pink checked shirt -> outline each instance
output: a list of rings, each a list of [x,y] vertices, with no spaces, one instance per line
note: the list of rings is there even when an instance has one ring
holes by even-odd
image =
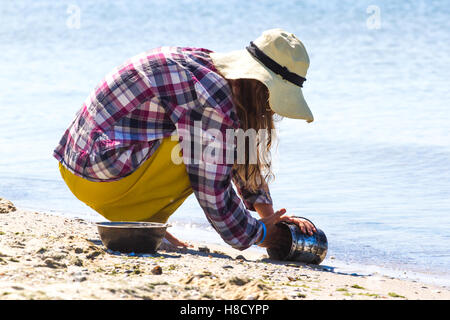
[[[209,56],[210,51],[202,48],[160,47],[141,54],[130,59],[107,75],[91,93],[64,134],[54,152],[54,157],[73,173],[90,181],[110,181],[117,180],[132,173],[147,159],[153,154],[160,144],[162,139],[176,133],[180,136],[195,140],[197,134],[193,123],[200,124],[202,130],[214,129],[226,136],[226,129],[239,129],[239,123],[231,96],[231,91],[226,80],[218,74]],[[262,232],[262,226],[247,210],[254,210],[253,203],[272,203],[268,189],[264,188],[255,193],[247,190],[232,169],[232,165],[222,161],[215,163],[193,159],[194,152],[183,152],[183,159],[195,194],[208,220],[225,242],[237,249],[243,250],[254,244]],[[224,143],[222,147],[224,155],[235,148],[234,144]],[[243,201],[237,195],[232,186],[233,181]]]

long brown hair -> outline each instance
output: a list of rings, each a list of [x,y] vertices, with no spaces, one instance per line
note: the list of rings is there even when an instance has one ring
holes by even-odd
[[[235,163],[233,169],[246,184],[246,189],[250,191],[256,191],[274,178],[271,163],[271,148],[275,140],[274,131],[274,114],[269,105],[269,92],[266,86],[258,80],[250,79],[239,79],[233,80],[227,79],[232,91],[233,100],[236,107],[237,115],[240,122],[240,128],[244,130],[253,129],[257,132],[261,129],[266,129],[267,134],[266,138],[262,140],[258,138],[256,141],[256,163],[250,163],[249,158],[249,143],[245,143],[245,163],[241,164]]]

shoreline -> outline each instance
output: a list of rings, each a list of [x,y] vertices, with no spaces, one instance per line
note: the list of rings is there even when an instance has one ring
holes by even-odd
[[[450,290],[441,286],[426,284],[416,281],[396,279],[378,274],[368,275],[353,274],[334,270],[332,266],[310,266],[297,263],[268,260],[265,255],[255,250],[239,251],[223,245],[193,243],[194,247],[186,250],[160,250],[154,255],[117,254],[106,249],[100,241],[95,224],[89,221],[24,210],[10,211],[0,214],[0,299],[195,299],[347,299],[450,299]]]
[[[438,271],[433,271],[413,269],[403,269],[402,265],[382,266],[375,264],[370,264],[362,262],[349,262],[333,256],[329,252],[326,258],[321,265],[331,267],[337,272],[342,272],[350,274],[367,275],[378,275],[393,279],[397,279],[415,282],[419,282],[425,285],[431,285],[450,290],[450,277],[440,277]],[[170,230],[175,231],[177,235],[183,235],[181,239],[190,243],[193,241],[198,244],[203,245],[215,245],[229,248],[213,230],[206,230],[200,227],[195,223],[180,221],[171,222],[172,227]],[[21,207],[21,211],[31,211],[54,216],[63,217],[70,219],[81,219],[90,222],[94,222],[108,221],[97,214],[86,217],[75,212],[65,212],[54,210],[37,209],[29,207]],[[207,241],[197,241],[192,239],[198,239],[198,232],[207,234],[211,238]],[[261,255],[267,256],[266,252],[261,248],[250,247],[245,252],[259,250]],[[183,234],[186,230],[188,226],[188,234]],[[209,234],[214,233],[214,240]]]

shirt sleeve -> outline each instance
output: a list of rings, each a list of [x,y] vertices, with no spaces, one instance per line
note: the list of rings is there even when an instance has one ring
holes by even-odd
[[[232,170],[232,180],[236,187],[236,188],[246,207],[249,210],[255,211],[254,204],[258,203],[267,204],[273,204],[269,189],[267,185],[262,178],[263,183],[259,189],[254,191],[247,189],[245,183],[237,173],[236,170]]]
[[[244,250],[256,242],[263,230],[259,221],[250,214],[233,188],[231,174],[233,161],[229,161],[235,150],[234,140],[226,139],[228,130],[230,126],[226,116],[218,110],[211,107],[200,106],[186,112],[177,122],[177,132],[180,138],[184,161],[194,193],[209,222],[227,244],[239,250]]]

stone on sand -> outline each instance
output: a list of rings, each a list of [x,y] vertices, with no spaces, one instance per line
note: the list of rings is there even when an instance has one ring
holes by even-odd
[[[6,213],[13,212],[17,210],[13,203],[11,201],[1,198],[0,199],[0,213]]]

